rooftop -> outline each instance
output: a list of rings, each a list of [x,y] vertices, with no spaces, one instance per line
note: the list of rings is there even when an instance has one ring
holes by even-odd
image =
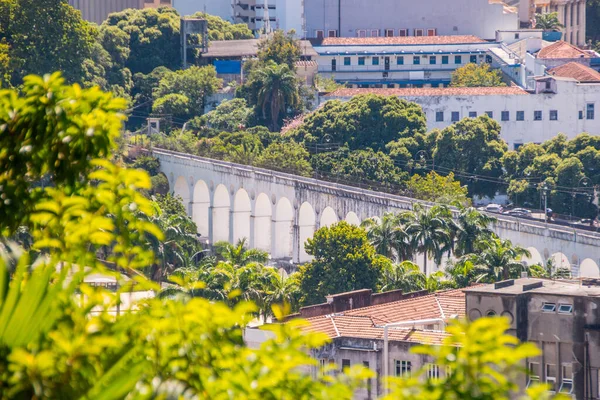
[[[258,49],[259,39],[245,39],[243,40],[233,40],[211,41],[210,40],[207,52],[202,54],[202,57],[217,58],[240,57],[253,57],[257,55]],[[309,41],[305,40],[300,40],[300,47],[303,56],[315,56],[317,55]]]
[[[498,282],[494,284],[484,285],[465,289],[466,294],[475,293],[482,293],[512,295],[516,295],[528,293],[588,297],[593,297],[600,296],[600,287],[597,282],[578,281],[566,280],[555,280],[535,278],[520,278],[520,279]]]
[[[570,62],[554,68],[548,71],[549,74],[555,76],[573,78],[580,82],[600,82],[600,73],[591,68],[581,64],[577,62]]]
[[[501,95],[526,95],[529,93],[522,88],[515,86],[507,86],[505,87],[456,87],[434,88],[358,88],[354,89],[346,88],[339,89],[326,95],[328,97],[351,97],[359,95],[370,94],[385,96],[412,97],[433,96],[478,96]]]
[[[575,46],[563,41],[558,41],[554,43],[544,47],[537,53],[537,58],[546,59],[557,59],[580,58],[591,58],[591,55],[587,52]]]
[[[356,37],[332,37],[323,39],[321,46],[341,46],[364,45],[422,45],[459,44],[482,43],[487,43],[486,41],[478,37],[471,35],[456,35],[452,36],[406,36],[384,37],[366,37],[362,38]]]

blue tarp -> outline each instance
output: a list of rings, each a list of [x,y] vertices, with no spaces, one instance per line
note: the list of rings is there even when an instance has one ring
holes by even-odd
[[[241,61],[237,61],[233,60],[234,61],[214,61],[214,65],[216,69],[217,74],[241,74]]]

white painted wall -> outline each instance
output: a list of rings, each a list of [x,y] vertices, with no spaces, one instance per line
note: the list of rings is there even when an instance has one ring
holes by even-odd
[[[302,0],[276,0],[276,17],[277,19],[275,28],[286,31],[295,30],[298,37],[303,37],[303,21],[302,17],[303,13]]]

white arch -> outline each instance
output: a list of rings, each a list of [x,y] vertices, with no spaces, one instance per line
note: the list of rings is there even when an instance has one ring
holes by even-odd
[[[271,236],[272,214],[272,206],[268,196],[264,193],[262,193],[256,198],[254,216],[254,247],[271,253]]]
[[[307,254],[305,250],[305,244],[308,239],[313,237],[315,230],[316,222],[316,218],[314,210],[311,204],[305,201],[301,206],[299,212],[299,219],[298,223],[299,227],[299,262],[303,263],[310,261],[313,257]]]
[[[554,267],[558,270],[559,269],[566,269],[571,270],[571,264],[569,261],[568,257],[564,254],[560,252],[555,252],[557,253],[552,254],[551,258],[553,262]]]
[[[352,225],[359,226],[360,226],[361,222],[358,216],[355,212],[351,211],[346,215],[345,221]]]
[[[583,260],[580,265],[579,273],[580,277],[593,277],[597,278],[600,277],[600,269],[597,263],[593,259],[589,258]]]
[[[241,187],[236,193],[234,198],[233,215],[233,242],[235,243],[239,240],[245,238],[246,240],[246,245],[249,246],[250,242],[250,226],[251,204],[250,198],[246,190]]]
[[[522,261],[526,263],[527,263],[528,266],[539,264],[538,265],[544,266],[545,264],[544,260],[540,253],[537,249],[533,247],[530,247],[526,249],[530,252],[531,256],[530,257],[524,256],[522,257]]]
[[[336,213],[332,208],[328,206],[323,211],[320,218],[320,227],[328,227],[338,222],[338,217]]]
[[[230,213],[231,203],[229,193],[227,189],[223,184],[219,184],[216,188],[213,197],[213,242],[224,241],[229,241],[229,235]]]
[[[174,196],[178,196],[181,197],[184,206],[187,213],[189,214],[190,192],[188,184],[186,180],[183,176],[179,176],[176,181],[174,187],[173,192]]]
[[[209,237],[209,219],[210,197],[210,193],[207,185],[204,181],[200,180],[194,186],[192,210],[192,220],[196,223],[199,234],[203,237]]]
[[[292,257],[292,231],[293,219],[294,217],[292,204],[287,198],[283,197],[278,201],[273,221],[275,229],[275,234],[273,238],[273,243],[272,254],[273,258],[287,258]]]

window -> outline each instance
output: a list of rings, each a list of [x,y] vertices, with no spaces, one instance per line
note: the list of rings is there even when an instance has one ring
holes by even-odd
[[[443,122],[444,120],[444,112],[442,112],[438,111],[437,113],[436,111],[436,122]]]
[[[335,30],[329,30],[328,33],[328,37],[337,37],[337,31]]]
[[[535,111],[534,112],[534,121],[541,121],[542,119],[542,112],[541,110],[537,110]]]
[[[370,399],[372,398],[372,388],[371,379],[367,377],[366,382],[367,394],[367,398]],[[363,363],[363,367],[368,370],[369,368],[369,363],[368,361],[364,361]]]
[[[460,117],[460,116],[459,112],[457,112],[453,111],[451,114],[451,122],[455,122],[459,121]]]
[[[509,111],[502,111],[501,114],[501,121],[509,121],[510,117],[510,115]]]
[[[399,56],[398,58],[397,56],[397,65],[404,65],[404,58],[403,56]]]
[[[401,377],[410,377],[412,368],[412,364],[411,361],[399,360],[395,360],[395,368],[396,376]]]
[[[462,64],[462,56],[458,55],[454,57],[454,63],[457,64]]]
[[[436,29],[427,29],[427,36],[436,36]]]
[[[371,30],[371,37],[378,37],[379,35],[379,30]]]
[[[550,386],[549,390],[554,392],[555,390],[556,392],[556,374],[557,370],[555,364],[546,364],[546,369],[545,373],[546,377],[546,381],[545,382]]]
[[[582,120],[583,118],[583,111],[579,111],[578,115],[579,113],[579,119]]]
[[[527,387],[531,386],[532,385],[539,384],[540,380],[540,378],[539,363],[535,363],[531,362],[529,363],[528,374],[528,380]]]
[[[473,111],[470,111],[469,114],[469,118],[477,118],[477,112]]]
[[[428,364],[427,369],[427,378],[430,379],[435,380],[439,379],[440,376],[439,371],[439,366],[435,364]]]
[[[325,38],[324,37],[324,31],[322,30],[316,30],[315,33],[316,38],[321,39]]]
[[[365,57],[358,57],[358,65],[360,66],[364,66],[365,64]]]
[[[362,38],[366,37],[366,30],[357,30],[357,36]]]
[[[545,312],[555,312],[556,308],[556,304],[552,303],[544,303],[542,307],[542,311]]]
[[[595,116],[594,114],[595,112],[595,107],[594,103],[588,103],[586,106],[586,119],[589,120],[593,120]]]
[[[560,393],[564,393],[571,394],[573,391],[573,379],[572,364],[563,364],[562,369],[562,379],[559,391]]]
[[[489,118],[493,118],[493,112],[491,111],[486,111],[485,113]]]
[[[551,121],[555,121],[558,120],[558,110],[550,110],[549,114],[549,118]]]
[[[332,71],[336,71],[337,69],[337,61],[336,59],[332,59],[331,62],[331,69]]]
[[[344,371],[346,369],[350,368],[350,360],[348,359],[342,359],[342,371]]]
[[[414,29],[414,36],[424,36],[424,32],[423,29]]]
[[[516,120],[519,121],[524,121],[524,115],[525,115],[524,111],[517,111],[516,114]]]
[[[433,65],[434,64],[436,64],[436,56],[430,56],[429,59],[429,63]]]
[[[373,57],[372,60],[372,65],[379,65],[379,57]]]
[[[408,29],[399,29],[398,34],[398,36],[408,36]]]
[[[470,58],[470,63],[477,63],[477,56],[475,55],[471,55]]]
[[[344,65],[346,66],[350,66],[351,64],[351,57],[344,57]]]
[[[319,359],[319,375],[322,376],[325,374],[325,370],[327,363],[327,359]]]
[[[558,313],[565,314],[572,314],[573,310],[573,306],[569,304],[559,304],[558,309]]]
[[[514,39],[519,39],[520,38],[520,34],[519,33],[515,33],[514,35]]]
[[[385,32],[385,36],[388,37],[393,37],[394,35],[394,29],[386,29]]]
[[[493,310],[491,310],[487,312],[486,315],[488,317],[492,317],[497,315],[495,311]]]
[[[414,56],[413,59],[413,64],[417,65],[420,64],[420,56]]]
[[[551,90],[552,88],[552,82],[549,80],[548,79],[545,83],[545,89],[547,90]]]
[[[442,56],[442,64],[448,64],[449,62],[449,57],[447,56]]]

